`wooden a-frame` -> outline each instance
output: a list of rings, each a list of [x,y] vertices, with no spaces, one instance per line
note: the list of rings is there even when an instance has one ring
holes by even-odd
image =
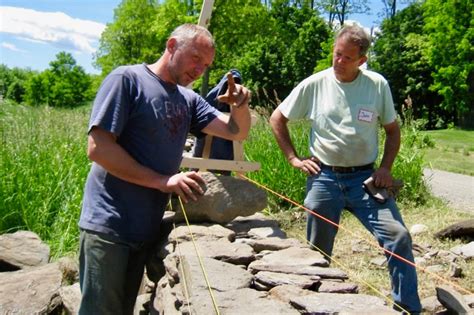
[[[231,171],[242,173],[259,170],[260,168],[260,163],[256,162],[249,162],[245,161],[243,145],[243,141],[233,141],[233,150],[234,160],[209,159],[209,156],[213,137],[209,135],[206,136],[205,145],[202,158],[195,157],[183,156],[183,159],[181,163],[181,167],[196,169],[203,171],[210,169],[214,170]],[[204,0],[201,11],[198,24],[199,25],[207,28],[210,22],[210,21],[214,0]],[[252,115],[252,125],[254,125],[256,121],[255,117]]]

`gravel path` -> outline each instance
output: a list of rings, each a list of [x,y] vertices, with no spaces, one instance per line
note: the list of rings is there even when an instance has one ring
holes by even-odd
[[[433,194],[438,197],[443,199],[453,208],[460,211],[470,212],[470,213],[474,214],[474,177],[472,176],[457,174],[444,171],[425,168],[424,171],[424,177]]]

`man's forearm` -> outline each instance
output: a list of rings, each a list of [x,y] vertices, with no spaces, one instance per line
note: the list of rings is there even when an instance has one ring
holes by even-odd
[[[134,159],[118,144],[112,139],[108,133],[102,130],[93,130],[90,134],[88,140],[88,155],[89,159],[97,163],[113,175],[125,181],[151,188],[162,190],[164,189],[164,184],[167,178],[166,176],[157,173],[151,169],[140,164]]]
[[[384,146],[384,150],[380,166],[389,170],[391,170],[396,157],[399,151],[400,145],[400,129],[397,124],[396,126],[392,126],[385,128],[386,132],[386,138]]]
[[[250,129],[251,123],[251,117],[247,102],[237,107],[231,106],[231,113],[228,124],[228,128],[230,133],[234,135],[234,140],[244,140],[248,135]]]

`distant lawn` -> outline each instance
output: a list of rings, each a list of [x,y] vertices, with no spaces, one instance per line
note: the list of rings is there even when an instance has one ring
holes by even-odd
[[[474,131],[459,130],[453,129],[445,129],[447,130],[424,131],[427,134],[432,138],[435,143],[435,147],[425,149],[425,159],[427,167],[463,174],[474,176]]]

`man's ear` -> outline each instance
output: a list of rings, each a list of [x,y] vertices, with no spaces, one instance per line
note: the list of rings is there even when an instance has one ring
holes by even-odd
[[[172,54],[177,51],[178,45],[177,40],[174,38],[169,38],[166,44],[166,49]]]
[[[368,59],[366,55],[365,55],[361,57],[359,61],[359,64],[358,65],[360,66],[366,62],[367,60]]]

